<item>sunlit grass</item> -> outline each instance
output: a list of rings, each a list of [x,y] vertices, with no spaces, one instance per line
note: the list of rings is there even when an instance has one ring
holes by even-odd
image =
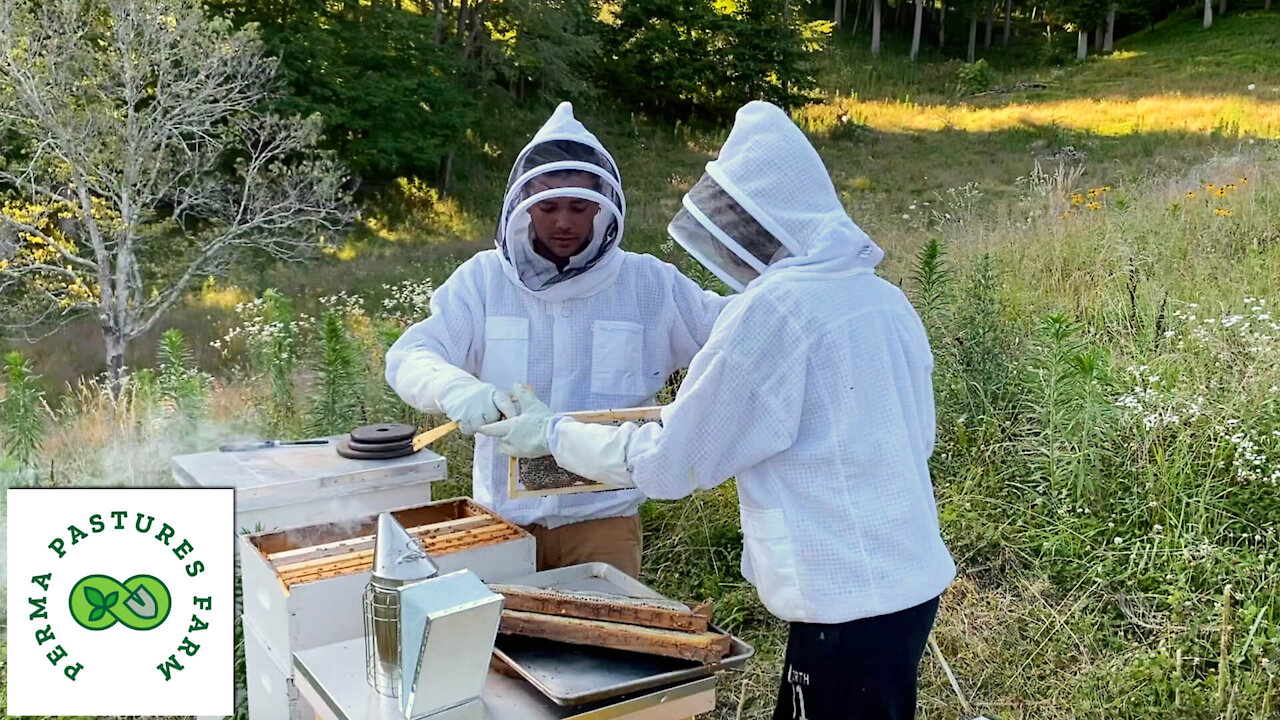
[[[1235,97],[1212,98],[1159,95],[1134,100],[1081,98],[1039,103],[1016,103],[995,107],[983,107],[964,104],[923,104],[880,101],[860,101],[848,98],[803,109],[796,114],[805,126],[818,131],[834,129],[834,118],[846,112],[870,128],[881,132],[920,133],[954,130],[976,133],[988,133],[1056,125],[1075,131],[1110,137],[1141,133],[1222,134],[1229,137],[1248,136],[1271,138],[1280,137],[1280,99],[1271,102]]]

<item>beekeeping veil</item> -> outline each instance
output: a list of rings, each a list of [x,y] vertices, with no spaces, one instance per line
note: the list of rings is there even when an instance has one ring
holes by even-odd
[[[502,255],[505,269],[512,280],[542,298],[553,301],[593,294],[608,286],[616,276],[621,259],[620,246],[624,228],[625,202],[617,167],[613,159],[596,137],[574,118],[571,103],[563,102],[520,154],[511,171],[497,229],[496,244]],[[533,225],[529,212],[536,204],[552,198],[577,198],[595,203],[599,209],[594,218],[591,237],[562,270],[535,251]],[[574,186],[566,186],[561,179],[567,176],[575,178]]]
[[[757,100],[738,110],[734,125],[718,157],[706,165],[704,175],[683,198],[682,207],[667,228],[670,235],[696,259],[730,287],[740,292],[762,275],[792,269],[797,272],[826,273],[869,271],[883,258],[883,251],[847,216],[823,162],[803,133],[779,107]]]

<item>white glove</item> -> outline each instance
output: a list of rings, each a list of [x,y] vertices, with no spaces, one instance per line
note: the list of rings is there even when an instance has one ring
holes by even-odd
[[[483,425],[496,422],[503,417],[514,418],[519,414],[519,410],[513,399],[492,385],[472,378],[468,378],[452,385],[441,394],[437,402],[449,419],[458,422],[459,431],[467,435],[472,435]]]
[[[511,395],[519,405],[520,414],[515,417],[478,428],[478,433],[500,438],[498,449],[500,453],[517,458],[534,458],[550,455],[546,439],[546,429],[553,415],[548,406],[536,397],[531,387],[527,385],[518,385],[511,390]]]
[[[568,417],[553,418],[546,433],[547,443],[553,449],[557,464],[564,469],[597,482],[619,488],[629,488],[636,487],[627,463],[627,458],[633,438],[641,427],[629,422],[617,427],[611,425],[577,422]]]

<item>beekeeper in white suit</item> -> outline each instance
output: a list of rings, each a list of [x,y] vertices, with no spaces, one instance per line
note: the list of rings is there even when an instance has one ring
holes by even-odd
[[[443,412],[466,433],[517,411],[506,392],[514,383],[527,383],[558,412],[649,405],[673,371],[685,367],[705,341],[726,299],[703,290],[671,266],[651,256],[621,250],[626,203],[616,163],[600,142],[574,117],[571,105],[563,102],[516,159],[510,175],[497,229],[495,249],[480,252],[461,265],[432,296],[429,317],[411,327],[387,353],[386,380],[408,404],[425,412]],[[495,438],[476,437],[473,476],[473,497],[536,535],[540,570],[598,560],[610,563],[634,576],[639,574],[642,540],[637,510],[644,497],[640,490],[513,500],[507,497],[507,458],[498,451]]]
[[[706,346],[695,356],[675,401],[663,410],[661,423],[593,426],[555,415],[527,392],[522,394],[522,416],[480,430],[503,438],[501,451],[528,457],[551,453],[561,467],[601,482],[639,488],[652,498],[678,499],[736,477],[744,542],[742,569],[771,613],[792,624],[775,718],[818,720],[913,717],[917,669],[943,591],[954,577],[955,566],[941,538],[928,464],[935,433],[931,351],[921,321],[899,289],[873,274],[884,253],[847,217],[819,155],[785,113],[773,105],[755,101],[742,108],[718,158],[683,199],[683,207],[668,228],[672,238],[739,293],[719,317]]]

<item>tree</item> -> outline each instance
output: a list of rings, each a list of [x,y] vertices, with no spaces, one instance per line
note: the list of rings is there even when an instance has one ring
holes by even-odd
[[[874,57],[878,57],[881,50],[881,27],[882,23],[881,4],[881,0],[872,0],[873,15],[871,49],[871,52]]]
[[[994,25],[995,21],[996,7],[995,3],[988,0],[987,8],[985,32],[984,49],[990,49],[993,43]]]
[[[978,20],[978,5],[975,3],[970,6],[970,19],[969,36],[967,60],[971,63],[976,61],[976,47]]]
[[[127,344],[156,325],[194,282],[223,272],[242,258],[296,260],[307,256],[344,227],[351,217],[345,172],[330,156],[314,150],[320,122],[264,114],[260,109],[270,98],[276,60],[266,57],[252,29],[233,31],[225,19],[206,19],[195,0],[0,0],[0,134],[13,140],[0,180],[17,195],[0,213],[0,322],[31,335],[87,312],[95,315],[104,338],[107,369],[113,391],[119,390]]]
[[[1116,17],[1118,7],[1118,3],[1113,1],[1108,5],[1106,23],[1106,28],[1103,46],[1103,52],[1108,54],[1112,52],[1114,48],[1114,36]]]
[[[1204,0],[1203,28],[1211,28],[1213,21],[1213,0]]]
[[[916,6],[914,24],[912,45],[911,47],[910,58],[912,62],[916,61],[919,55],[921,36],[922,23],[924,11],[924,0],[916,0],[915,5]]]
[[[1013,0],[1005,0],[1004,11],[1004,20],[1002,44],[1007,45],[1010,43],[1012,35],[1012,18]]]

